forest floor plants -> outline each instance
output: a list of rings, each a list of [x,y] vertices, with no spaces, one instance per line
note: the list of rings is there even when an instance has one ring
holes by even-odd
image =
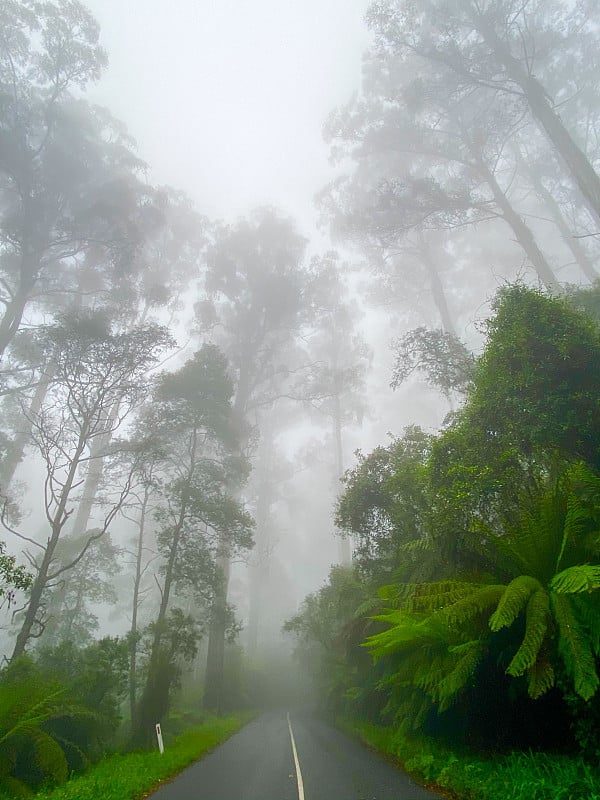
[[[445,795],[462,800],[600,800],[600,768],[591,766],[580,758],[540,752],[516,752],[487,758],[479,754],[458,748],[452,749],[428,738],[409,737],[396,729],[345,719],[338,722],[339,726],[386,756],[391,758],[409,773],[432,789],[439,788]]]
[[[34,795],[35,800],[129,800],[139,800],[146,797],[162,783],[172,778],[185,768],[228,738],[249,721],[251,715],[247,713],[221,718],[208,718],[205,723],[176,737],[170,742],[166,739],[165,750],[162,755],[156,750],[152,752],[135,752],[108,756],[81,775],[72,777],[68,782],[51,790],[40,792]],[[8,800],[8,796],[1,796],[0,800]]]

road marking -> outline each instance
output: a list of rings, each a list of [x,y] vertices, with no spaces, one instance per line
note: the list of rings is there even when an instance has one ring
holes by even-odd
[[[304,794],[303,781],[298,756],[295,741],[291,724],[289,712],[288,711],[287,716],[288,727],[290,735],[295,766],[299,800],[304,800]]]

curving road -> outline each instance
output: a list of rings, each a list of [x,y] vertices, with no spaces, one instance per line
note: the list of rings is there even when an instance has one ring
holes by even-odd
[[[422,788],[403,772],[359,743],[304,710],[287,712],[283,710],[266,713],[249,724],[214,751],[190,767],[151,796],[152,800],[425,800],[442,796]]]

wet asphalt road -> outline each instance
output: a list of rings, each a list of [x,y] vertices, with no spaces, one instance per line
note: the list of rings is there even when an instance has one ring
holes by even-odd
[[[442,797],[423,788],[391,764],[359,743],[304,710],[292,710],[289,715],[301,775],[303,798],[299,788],[286,709],[266,713],[249,724],[214,751],[187,769],[171,782],[163,786],[151,796],[152,800],[429,800]]]

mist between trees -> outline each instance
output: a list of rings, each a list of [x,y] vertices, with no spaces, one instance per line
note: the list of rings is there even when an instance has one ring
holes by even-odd
[[[297,698],[303,680],[330,710],[444,738],[458,736],[481,748],[559,747],[598,759],[600,426],[599,409],[600,95],[597,3],[585,0],[373,2],[365,18],[372,37],[354,98],[332,112],[323,127],[334,165],[315,199],[331,244],[319,250],[283,209],[260,207],[233,221],[212,220],[179,189],[153,185],[126,125],[85,97],[108,63],[95,19],[77,0],[0,0],[0,473],[4,540],[0,554],[4,665],[0,678],[0,785],[8,792],[62,781],[112,748],[152,746],[155,724]]]

